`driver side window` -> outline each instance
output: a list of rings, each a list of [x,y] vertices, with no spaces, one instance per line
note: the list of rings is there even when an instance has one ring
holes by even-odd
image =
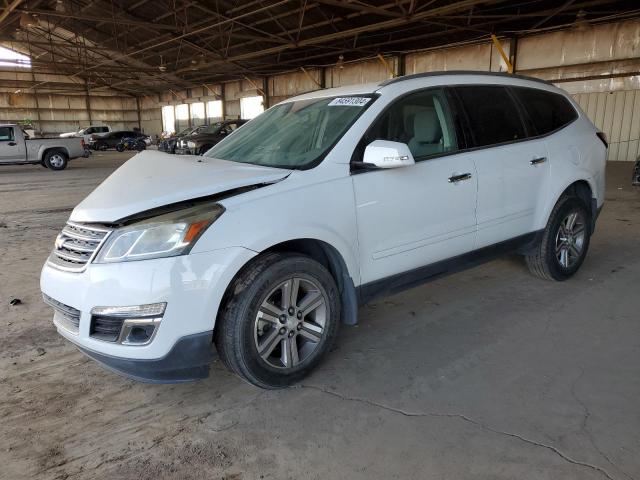
[[[0,141],[12,141],[14,140],[14,136],[13,127],[0,127]]]
[[[367,135],[367,142],[369,143],[375,140],[385,140],[406,143],[416,161],[426,159],[435,155],[456,151],[458,148],[451,113],[443,91],[439,89],[431,89],[407,95],[398,100],[388,108],[386,112],[377,120]]]

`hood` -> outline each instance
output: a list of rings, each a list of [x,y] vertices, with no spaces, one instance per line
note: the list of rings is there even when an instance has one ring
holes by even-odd
[[[80,222],[110,223],[140,212],[175,203],[216,194],[242,187],[278,181],[286,177],[292,171],[285,169],[265,167],[203,157],[172,155],[155,151],[143,151],[132,158],[120,167],[76,207],[71,214],[70,220]]]
[[[186,137],[184,137],[184,140],[189,141],[199,141],[201,140],[220,139],[224,137],[218,133],[203,133],[201,134],[193,135]]]
[[[61,138],[68,138],[73,137],[79,135],[81,135],[77,132],[69,132],[67,133],[63,133],[58,136]]]

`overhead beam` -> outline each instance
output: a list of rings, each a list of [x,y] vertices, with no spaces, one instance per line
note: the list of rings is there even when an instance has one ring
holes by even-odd
[[[0,14],[0,26],[4,21],[23,1],[24,0],[12,0],[9,4],[5,6],[3,10]]]
[[[251,15],[288,3],[291,0],[282,0],[278,2],[264,7],[251,12],[240,15],[234,18],[213,23],[206,26],[195,29],[177,36],[128,53],[122,54],[113,59],[112,61],[116,61],[136,55],[152,49],[160,47],[180,40],[193,35],[204,32],[209,30],[234,21],[234,20]],[[93,66],[85,69],[85,71],[110,63],[110,61],[105,61]]]
[[[123,25],[135,26],[148,28],[152,30],[167,30],[176,31],[176,26],[159,23],[153,23],[141,21],[137,21],[119,17],[111,18],[104,16],[99,17],[87,15],[82,15],[69,12],[60,12],[51,10],[29,9],[20,9],[19,12],[27,13],[33,15],[48,17],[65,18],[69,18],[88,22],[113,23]]]
[[[405,25],[405,24],[430,18],[447,12],[465,9],[481,2],[478,0],[463,0],[452,4],[433,8],[419,13],[410,18],[400,18],[377,22],[345,30],[301,40],[296,44],[277,46],[266,49],[240,54],[230,57],[226,60],[239,61],[259,57],[271,54],[276,54],[290,49],[314,45],[318,45],[338,39],[353,37],[362,33],[387,29]],[[507,0],[488,0],[481,3],[500,3]],[[201,67],[204,67],[216,65],[219,62],[212,62]],[[184,73],[188,69],[178,69],[175,73]]]

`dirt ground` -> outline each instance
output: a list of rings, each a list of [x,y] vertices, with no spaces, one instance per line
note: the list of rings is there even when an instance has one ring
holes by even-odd
[[[336,348],[325,362],[301,387],[269,393],[245,384],[214,363],[209,380],[179,385],[144,385],[107,372],[58,336],[51,322],[52,310],[42,303],[38,285],[39,271],[72,208],[129,155],[109,153],[75,161],[64,172],[50,172],[38,166],[0,167],[0,478],[5,479],[308,479],[640,479],[640,189],[630,187],[631,164],[612,163],[609,167],[607,201],[584,266],[574,279],[561,284],[531,278],[519,257],[500,260],[362,307],[359,327],[343,327]],[[9,305],[17,297],[22,303]]]

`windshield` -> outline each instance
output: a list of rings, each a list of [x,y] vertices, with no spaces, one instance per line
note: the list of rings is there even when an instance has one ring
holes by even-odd
[[[299,169],[310,168],[320,160],[374,100],[371,96],[353,96],[351,97],[339,97],[317,98],[284,103],[271,108],[231,134],[208,151],[205,156],[219,159],[265,166]]]
[[[202,134],[213,134],[218,133],[222,124],[221,122],[217,122],[213,124],[208,126],[207,126],[197,133]]]
[[[195,129],[192,127],[188,127],[184,129],[183,130],[176,134],[176,136],[181,136],[186,135],[192,132]]]

